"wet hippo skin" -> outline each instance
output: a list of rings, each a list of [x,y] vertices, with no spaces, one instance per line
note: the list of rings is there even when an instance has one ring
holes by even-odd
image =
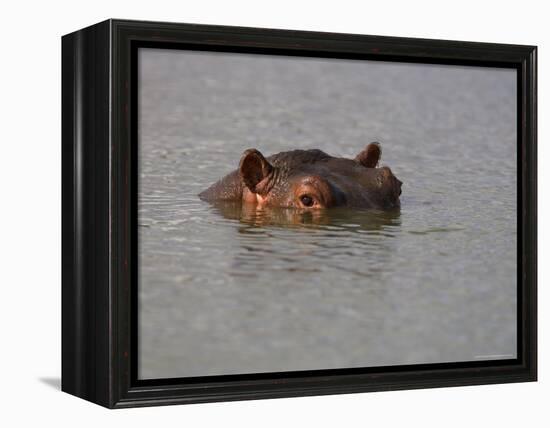
[[[263,207],[272,207],[295,208],[302,210],[309,210],[339,207],[391,209],[399,207],[402,182],[395,177],[388,166],[377,167],[381,156],[381,150],[378,143],[371,143],[353,159],[333,157],[320,150],[296,150],[279,153],[265,158],[257,149],[248,149],[242,155],[238,169],[230,173],[199,194],[200,198],[207,201],[240,201],[244,204],[254,204]]]

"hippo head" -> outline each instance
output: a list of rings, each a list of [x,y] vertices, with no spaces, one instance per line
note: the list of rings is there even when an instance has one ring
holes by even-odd
[[[204,200],[239,200],[247,204],[256,204],[263,207],[277,207],[294,208],[302,210],[312,210],[343,206],[361,208],[391,209],[399,206],[399,196],[401,192],[401,181],[395,177],[389,167],[377,167],[381,154],[380,146],[376,143],[371,143],[353,159],[333,157],[319,150],[297,150],[279,153],[266,158],[256,149],[246,150],[241,157],[239,168],[210,187],[199,195]]]

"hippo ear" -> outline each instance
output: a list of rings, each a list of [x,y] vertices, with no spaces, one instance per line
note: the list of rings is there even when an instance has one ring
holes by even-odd
[[[265,187],[266,182],[263,180],[272,172],[273,167],[257,149],[248,149],[243,154],[240,161],[239,170],[240,175],[244,183],[251,192],[261,194]]]
[[[368,168],[375,168],[377,165],[381,157],[381,150],[380,145],[376,142],[371,143],[362,151],[355,157],[355,161]]]

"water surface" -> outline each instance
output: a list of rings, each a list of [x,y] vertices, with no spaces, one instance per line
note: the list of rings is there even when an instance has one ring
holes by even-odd
[[[140,53],[139,142],[139,378],[153,378],[481,360],[516,357],[516,75],[514,70],[376,62],[327,60],[144,49]],[[336,209],[309,215],[288,210],[258,210],[227,204],[212,205],[198,199],[198,193],[237,166],[243,150],[254,146],[267,156],[283,150],[318,148],[332,155],[353,157],[372,140],[382,143],[382,160],[404,184],[400,211],[386,212]]]

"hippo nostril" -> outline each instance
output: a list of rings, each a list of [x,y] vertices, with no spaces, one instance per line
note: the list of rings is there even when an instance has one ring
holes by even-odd
[[[402,185],[403,183],[402,181],[396,178],[395,179],[400,190],[401,190]]]

